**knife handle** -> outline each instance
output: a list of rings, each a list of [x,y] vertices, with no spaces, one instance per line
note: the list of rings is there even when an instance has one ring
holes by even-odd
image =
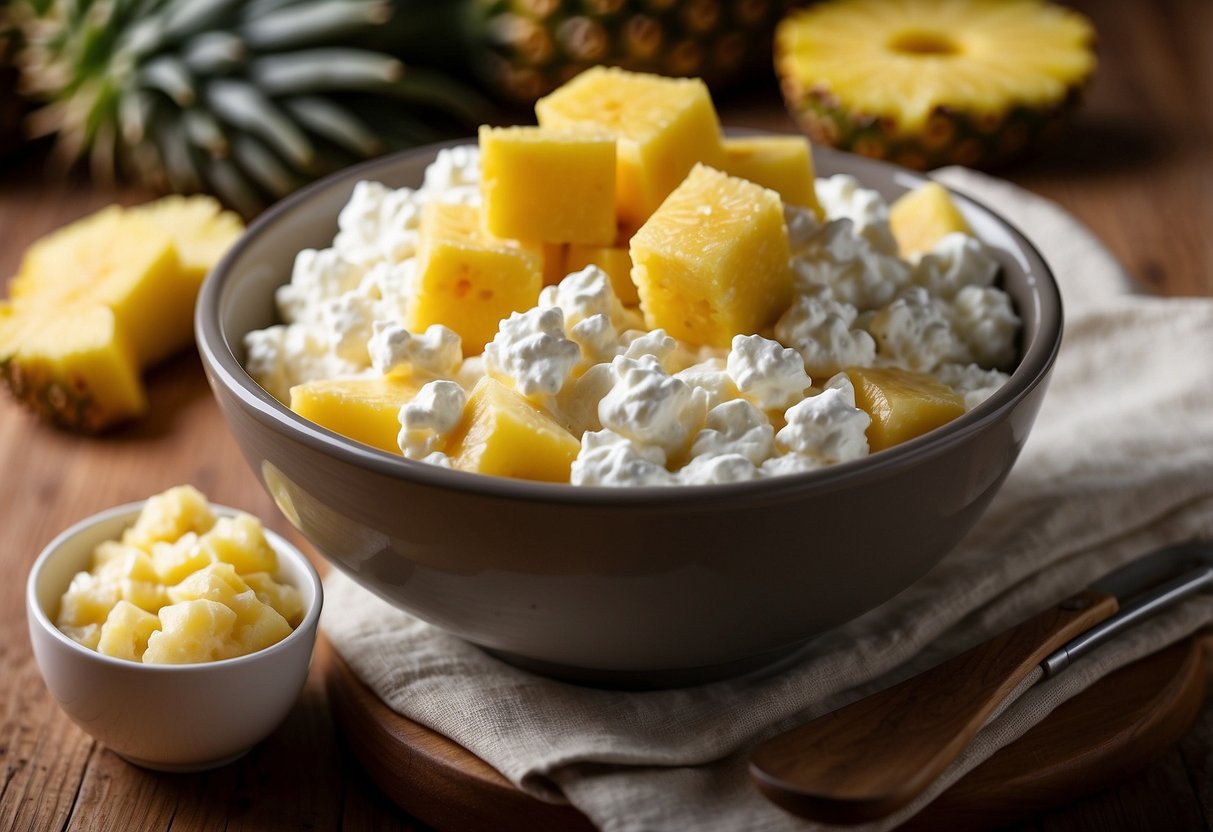
[[[968,744],[999,705],[1044,658],[1078,634],[1116,613],[1118,606],[1115,596],[1087,589],[986,642],[908,680],[769,739],[757,747],[750,759],[750,775],[765,797],[794,814],[826,823],[851,824],[877,820],[907,805],[933,782]]]

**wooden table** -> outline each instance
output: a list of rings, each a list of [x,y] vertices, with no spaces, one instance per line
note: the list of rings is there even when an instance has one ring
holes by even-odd
[[[148,378],[152,413],[144,422],[101,438],[81,438],[50,430],[0,398],[0,575],[0,768],[0,829],[5,830],[422,829],[422,825],[400,813],[356,768],[335,731],[323,686],[324,655],[318,656],[304,693],[282,728],[237,764],[203,775],[160,775],[129,766],[68,722],[47,694],[31,657],[23,610],[24,579],[37,552],[58,531],[89,513],[184,482],[194,483],[215,500],[257,513],[278,531],[293,535],[259,486],[221,422],[195,355],[185,355],[153,371]],[[1213,295],[1213,43],[1213,5],[1206,0],[1149,4],[1091,1],[1085,4],[1100,32],[1102,66],[1085,108],[1061,145],[1002,174],[1059,202],[1089,225],[1147,288],[1174,295]],[[1020,829],[1203,830],[1213,821],[1213,704],[1211,700],[1179,746],[1119,787],[1022,823]],[[115,191],[48,176],[30,161],[0,176],[0,275],[12,275],[23,247],[37,236],[115,199],[131,203],[146,195],[130,190]],[[784,129],[791,125],[769,88],[721,104],[729,124]]]

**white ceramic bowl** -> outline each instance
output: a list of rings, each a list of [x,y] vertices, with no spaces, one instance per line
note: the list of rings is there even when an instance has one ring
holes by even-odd
[[[28,577],[26,599],[28,625],[36,662],[53,697],[78,725],[117,754],[140,766],[165,771],[196,771],[217,767],[236,759],[271,733],[283,720],[295,702],[307,676],[322,603],[322,587],[316,571],[300,550],[267,529],[265,536],[279,557],[279,578],[299,588],[307,611],[300,625],[283,641],[253,654],[215,662],[183,665],[147,665],[109,657],[83,646],[61,633],[52,621],[61,597],[75,573],[88,569],[92,550],[101,542],[118,538],[125,527],[133,524],[144,504],[140,502],[115,507],[80,521],[50,542],[37,559]],[[211,505],[217,515],[236,514],[234,509]]]

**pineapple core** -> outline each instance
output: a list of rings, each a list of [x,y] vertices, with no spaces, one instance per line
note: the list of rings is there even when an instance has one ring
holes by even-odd
[[[637,286],[646,324],[651,329],[664,328],[671,336],[690,344],[727,348],[736,334],[754,334],[771,324],[791,303],[793,291],[789,246],[781,199],[776,192],[699,164],[631,239],[632,277]]]

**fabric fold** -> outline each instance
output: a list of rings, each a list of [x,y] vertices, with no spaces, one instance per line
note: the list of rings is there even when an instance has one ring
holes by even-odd
[[[791,665],[697,688],[631,693],[575,687],[519,671],[381,601],[334,570],[326,581],[325,632],[351,669],[391,708],[456,740],[540,800],[572,802],[604,830],[788,830],[818,828],[767,803],[749,783],[745,756],[761,739],[896,682],[972,646],[1062,599],[1113,568],[1164,545],[1213,534],[1213,300],[1156,298],[1135,294],[1124,270],[1090,232],[1058,207],[1011,184],[963,169],[947,169],[938,178],[1008,217],[1038,246],[1058,277],[1066,310],[1066,333],[1048,394],[1024,452],[985,516],[963,542],[923,579],[884,605],[824,636]],[[1025,691],[999,714],[917,804],[869,829],[883,830],[903,821],[951,783],[1105,674],[1213,623],[1213,599],[1205,596],[1186,603],[1089,656],[1065,672]]]

